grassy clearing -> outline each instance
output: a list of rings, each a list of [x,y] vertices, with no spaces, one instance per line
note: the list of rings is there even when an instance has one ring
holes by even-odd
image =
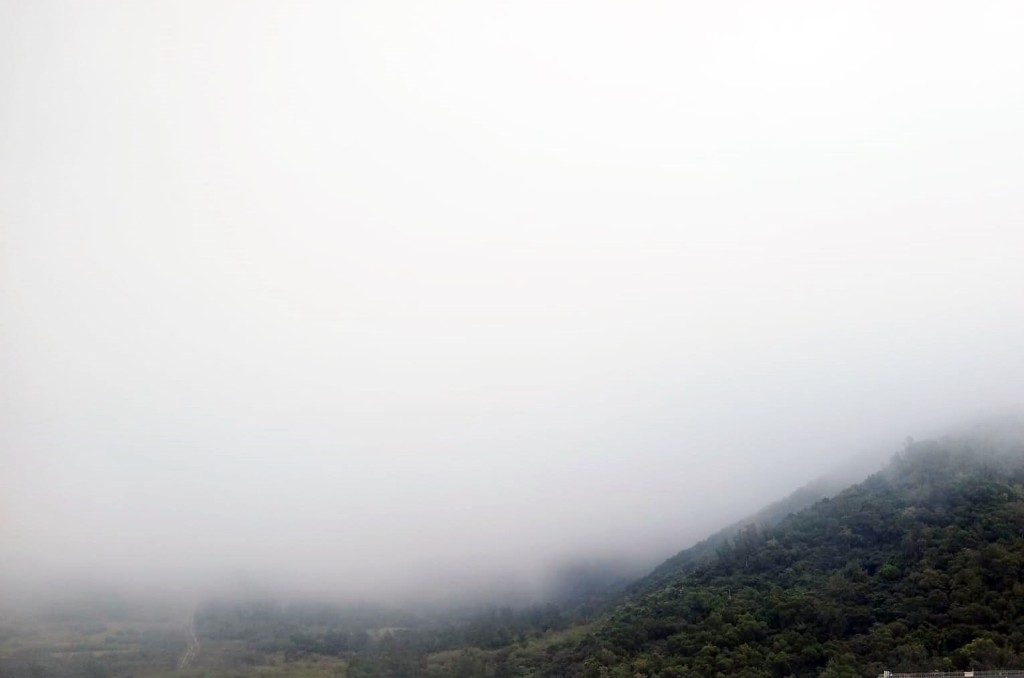
[[[17,678],[24,676],[110,678],[132,677],[140,678],[347,678],[348,662],[336,657],[308,656],[287,662],[281,652],[269,655],[252,651],[244,641],[201,641],[201,650],[193,666],[183,671],[176,670],[178,660],[188,645],[183,625],[169,621],[87,621],[19,620],[18,625],[10,624],[0,628],[0,677]]]
[[[157,675],[174,668],[177,657],[184,651],[186,640],[182,626],[171,621],[135,620],[129,621],[32,619],[9,624],[0,629],[0,675],[15,678],[19,676],[84,676],[102,678],[130,675],[143,677]]]
[[[346,661],[331,657],[310,657],[286,662],[281,654],[268,657],[266,663],[255,665],[228,667],[216,664],[218,657],[224,656],[220,648],[215,647],[211,649],[215,657],[207,657],[206,662],[198,661],[197,666],[172,674],[179,678],[345,678],[348,674],[348,665]],[[204,659],[201,652],[200,660]]]

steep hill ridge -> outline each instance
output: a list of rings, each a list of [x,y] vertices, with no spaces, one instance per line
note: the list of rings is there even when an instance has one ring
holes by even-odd
[[[846,677],[874,675],[884,670],[952,670],[1024,665],[1024,446],[1021,435],[1001,431],[909,444],[886,469],[828,499],[824,499],[767,527],[744,526],[730,539],[715,546],[713,558],[705,544],[679,554],[633,586],[638,596],[620,607],[571,650],[555,654],[541,670],[544,675],[627,676],[813,676]]]

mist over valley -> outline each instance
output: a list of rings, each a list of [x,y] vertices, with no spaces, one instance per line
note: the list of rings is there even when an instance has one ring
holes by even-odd
[[[1021,419],[1024,408],[1024,162],[1024,6],[1014,2],[864,4],[436,2],[74,2],[0,2],[0,677],[285,676],[704,676],[853,678],[891,672],[1021,667]]]

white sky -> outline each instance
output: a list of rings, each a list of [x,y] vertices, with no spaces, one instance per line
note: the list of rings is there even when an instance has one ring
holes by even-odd
[[[969,418],[1024,405],[1024,2],[497,2],[3,2],[0,14],[0,567],[13,571],[98,573],[143,581],[237,572],[364,592],[403,588],[435,576],[462,582],[512,572],[523,576],[573,554],[661,557],[857,455],[895,452],[905,435],[924,436]]]

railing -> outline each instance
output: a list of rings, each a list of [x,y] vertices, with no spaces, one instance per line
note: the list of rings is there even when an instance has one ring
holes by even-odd
[[[876,678],[1005,678],[1020,677],[1024,678],[1024,669],[1006,669],[1004,670],[966,671],[954,672],[936,672],[902,673],[885,672]]]

